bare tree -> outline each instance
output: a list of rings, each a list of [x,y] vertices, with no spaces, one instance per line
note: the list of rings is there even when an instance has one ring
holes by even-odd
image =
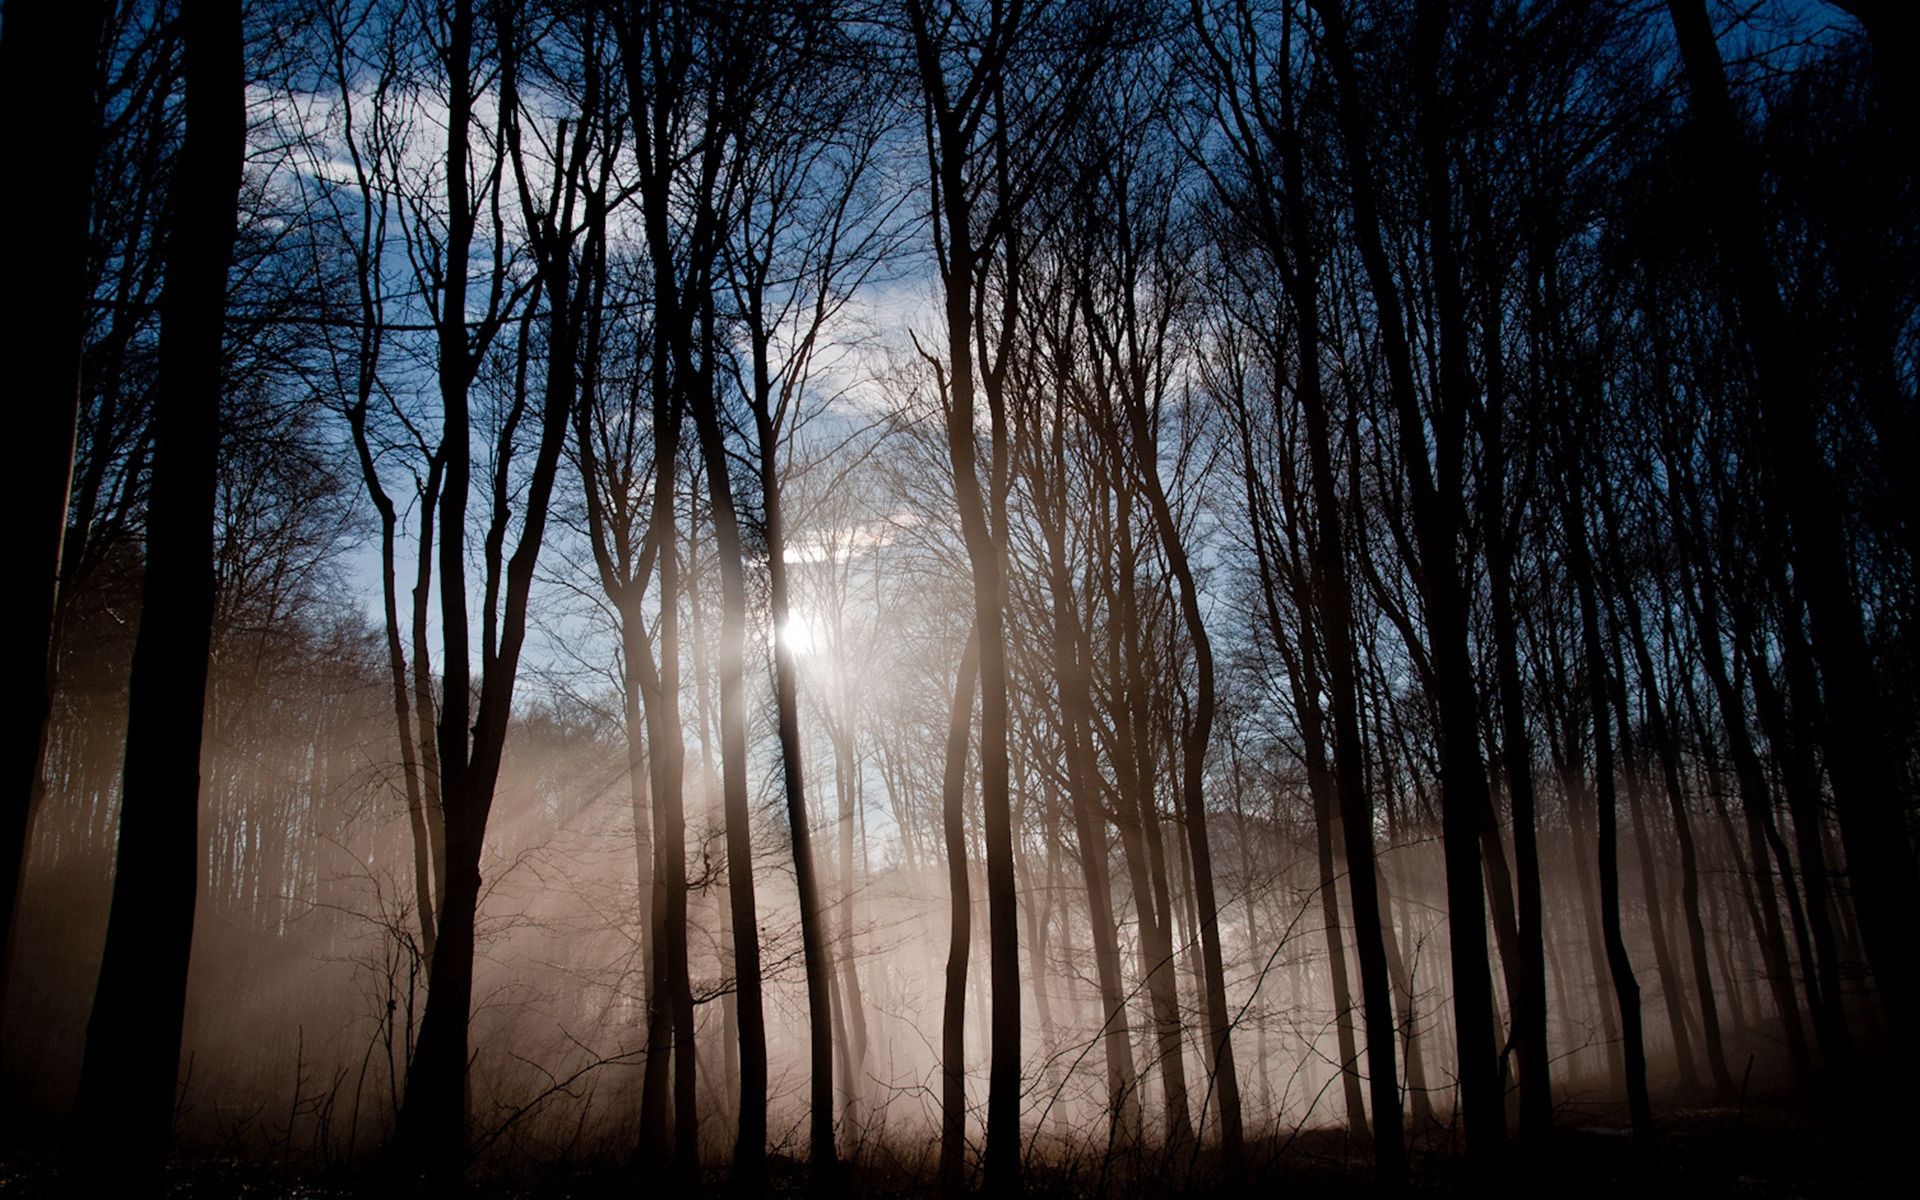
[[[246,134],[241,7],[237,3],[191,0],[183,10],[185,130],[170,195],[167,281],[164,289],[152,490],[147,519],[147,574],[129,689],[129,713],[113,899],[76,1106],[77,1145],[67,1167],[73,1187],[154,1188],[171,1133],[199,873],[200,756],[215,601],[212,531],[223,378],[222,342]],[[110,1131],[117,1141],[111,1154],[90,1140]]]
[[[7,508],[21,515],[32,537],[25,550],[27,609],[6,642],[6,677],[18,682],[20,717],[8,733],[5,795],[0,800],[0,1008],[11,969],[14,916],[21,886],[30,820],[40,795],[55,682],[54,635],[80,406],[81,361],[86,329],[88,226],[97,134],[93,80],[105,4],[91,0],[87,3],[17,8],[0,31],[0,103],[13,118],[7,139],[24,161],[36,162],[40,187],[7,191],[5,213],[9,228],[41,230],[11,243],[19,259],[9,275],[45,279],[52,292],[6,328],[0,353],[19,366],[13,387],[31,402],[21,406],[30,423],[22,436],[33,448],[17,473],[9,474]],[[39,71],[55,83],[55,92],[30,83]]]

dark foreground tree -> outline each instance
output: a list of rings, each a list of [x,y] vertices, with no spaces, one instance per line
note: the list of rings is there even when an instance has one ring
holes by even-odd
[[[1739,326],[1755,366],[1766,478],[1775,514],[1786,523],[1790,559],[1810,624],[1812,649],[1825,685],[1824,757],[1854,889],[1863,948],[1910,1060],[1916,1051],[1909,1015],[1920,992],[1908,926],[1920,887],[1893,732],[1886,727],[1873,658],[1853,575],[1841,490],[1822,450],[1814,382],[1798,333],[1785,312],[1768,242],[1754,157],[1729,95],[1719,49],[1703,0],[1669,0],[1670,9],[1686,74],[1699,147],[1711,185],[1713,229],[1739,305]],[[1880,54],[1882,27],[1878,20],[1868,26]]]
[[[184,132],[168,207],[167,283],[162,294],[161,336],[142,610],[129,687],[129,711],[112,905],[74,1116],[75,1139],[66,1180],[76,1195],[155,1190],[172,1126],[201,853],[199,842],[200,759],[215,601],[213,526],[222,393],[222,344],[246,132],[241,6],[237,0],[185,0],[181,17],[184,48]]]
[[[18,398],[23,454],[6,476],[5,511],[18,514],[25,536],[20,550],[23,585],[16,593],[24,606],[0,648],[0,674],[16,697],[0,754],[0,964],[0,1006],[3,1010],[12,956],[12,933],[32,814],[40,795],[48,725],[54,698],[54,630],[80,403],[82,350],[87,324],[86,299],[89,207],[96,131],[92,81],[104,7],[100,1],[13,5],[0,29],[0,107],[9,151],[19,163],[34,163],[35,187],[13,186],[0,195],[0,227],[21,232],[6,241],[7,276],[41,281],[43,296],[0,325],[0,360],[10,364],[9,394]]]

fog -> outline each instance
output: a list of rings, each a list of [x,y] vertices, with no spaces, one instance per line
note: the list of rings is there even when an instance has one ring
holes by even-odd
[[[1914,1054],[1920,681],[1920,238],[1912,207],[1919,108],[1879,5],[1201,0],[1169,10],[1085,0],[801,5],[132,0],[9,8],[0,27],[0,117],[24,180],[4,193],[9,279],[46,282],[1,330],[16,593],[0,838],[0,1191],[71,1196],[213,1190],[417,1193],[652,1187],[680,1193],[1183,1195],[1305,1187],[1382,1193],[1865,1185],[1882,1171]]]

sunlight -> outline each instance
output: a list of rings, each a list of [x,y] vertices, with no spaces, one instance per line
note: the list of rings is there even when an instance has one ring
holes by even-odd
[[[820,640],[817,635],[817,623],[807,615],[799,613],[790,613],[780,632],[781,641],[796,659],[810,657],[820,649]]]

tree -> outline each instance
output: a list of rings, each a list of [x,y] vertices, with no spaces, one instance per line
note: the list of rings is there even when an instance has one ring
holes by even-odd
[[[163,296],[153,475],[147,522],[147,571],[132,670],[121,813],[110,916],[76,1107],[77,1138],[66,1181],[77,1195],[92,1187],[153,1188],[170,1138],[199,872],[200,755],[215,600],[212,535],[223,377],[222,343],[246,130],[241,10],[225,0],[189,0],[183,10],[185,130],[169,202],[167,280]],[[111,1131],[117,1144],[109,1155],[91,1140]]]
[[[510,558],[506,553],[515,429],[534,402],[522,373],[511,386],[488,481],[491,513],[482,544],[483,600],[477,688],[474,681],[467,548],[469,506],[474,476],[472,388],[483,358],[506,320],[505,280],[499,270],[488,283],[489,310],[477,324],[470,324],[471,250],[481,205],[501,186],[501,163],[491,164],[476,202],[472,181],[470,127],[474,118],[476,15],[470,0],[455,0],[444,27],[448,96],[448,133],[444,180],[445,226],[441,257],[425,268],[436,285],[435,342],[444,471],[437,524],[443,675],[437,742],[446,833],[446,870],[427,1000],[395,1136],[400,1159],[442,1181],[456,1180],[463,1168],[475,934],[487,824],[495,794],[526,634],[531,591],[578,379],[570,296],[552,259],[542,263],[535,290],[549,305],[549,342],[559,344],[546,369],[535,417],[536,446],[521,499],[523,514]],[[561,188],[568,214],[582,181],[577,174]],[[569,245],[579,227],[554,230],[548,232]]]
[[[1811,625],[1813,650],[1826,686],[1825,756],[1856,894],[1862,937],[1887,1009],[1908,1012],[1916,994],[1914,956],[1899,934],[1900,912],[1909,911],[1920,877],[1902,818],[1905,805],[1891,739],[1874,700],[1876,676],[1846,550],[1848,543],[1834,481],[1820,446],[1811,380],[1796,336],[1783,310],[1759,201],[1752,157],[1736,118],[1717,44],[1702,0],[1670,0],[1669,7],[1688,84],[1699,149],[1713,190],[1713,228],[1739,304],[1739,326],[1757,372],[1759,413],[1771,499],[1788,525],[1791,554]]]
[[[9,243],[19,259],[8,275],[45,279],[53,292],[6,326],[0,354],[16,365],[15,394],[26,398],[24,444],[34,447],[8,482],[7,510],[20,514],[32,537],[26,548],[26,611],[6,641],[5,677],[18,682],[20,719],[7,732],[4,798],[0,798],[0,1007],[4,1000],[12,956],[12,929],[24,870],[29,824],[42,789],[48,723],[52,714],[56,668],[54,635],[80,406],[82,352],[88,323],[86,309],[88,222],[97,136],[93,80],[105,6],[90,0],[86,3],[17,6],[0,29],[0,100],[15,125],[7,139],[22,160],[35,163],[39,187],[9,189],[4,214],[9,228],[41,232]]]
[[[1469,650],[1467,597],[1457,564],[1464,513],[1464,434],[1472,386],[1465,360],[1467,329],[1454,238],[1445,98],[1439,81],[1449,13],[1441,2],[1420,5],[1413,34],[1418,96],[1422,202],[1428,223],[1439,333],[1439,392],[1424,409],[1418,394],[1400,287],[1386,253],[1364,106],[1344,12],[1336,0],[1315,0],[1337,88],[1339,124],[1347,158],[1356,239],[1375,304],[1401,461],[1411,495],[1420,586],[1431,638],[1432,673],[1441,724],[1440,753],[1455,1034],[1469,1157],[1483,1173],[1501,1156],[1505,1124],[1489,1014],[1491,1007],[1479,833],[1481,815],[1490,801],[1479,745],[1478,705]],[[1433,443],[1427,442],[1430,411]]]

